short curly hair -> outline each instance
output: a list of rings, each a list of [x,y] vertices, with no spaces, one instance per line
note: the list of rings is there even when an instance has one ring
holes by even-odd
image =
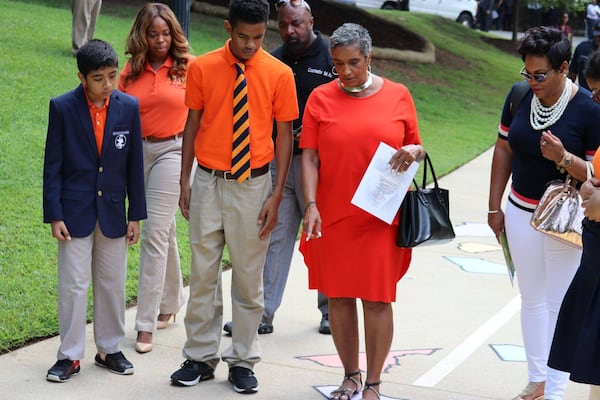
[[[372,40],[367,30],[361,25],[353,23],[345,23],[336,29],[332,34],[330,38],[330,48],[332,50],[339,46],[356,46],[365,57],[368,57],[372,49]]]
[[[521,55],[523,62],[528,55],[537,56],[542,56],[547,57],[553,69],[558,70],[563,62],[569,62],[571,59],[571,44],[567,38],[563,34],[560,30],[552,27],[541,26],[531,28],[527,30],[517,50]]]
[[[270,11],[269,3],[265,0],[231,0],[229,4],[228,22],[234,27],[240,22],[251,24],[268,23]]]

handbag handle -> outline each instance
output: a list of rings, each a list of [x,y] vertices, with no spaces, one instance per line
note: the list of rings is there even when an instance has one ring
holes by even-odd
[[[435,189],[439,189],[437,178],[430,158],[428,153],[426,153],[424,163],[424,170],[423,175],[422,184],[421,188],[425,189],[427,182],[427,180],[428,166],[431,171],[431,174],[433,178],[433,181]],[[415,186],[417,186],[417,185],[415,181]]]
[[[595,176],[594,175],[593,164],[589,161],[585,161],[586,169],[586,180],[588,180]],[[570,174],[566,174],[564,186],[566,190],[567,187],[572,184],[575,186],[577,185],[577,182]]]
[[[443,205],[449,210],[449,206],[447,198],[443,196],[442,192],[446,191],[439,188],[437,177],[435,173],[431,159],[428,153],[426,153],[424,161],[424,166],[422,184],[420,188],[417,182],[413,177],[413,183],[417,192],[424,191],[429,191],[433,192],[438,199],[439,203]],[[427,179],[428,169],[430,168],[434,186],[431,190],[426,188],[427,184]],[[419,196],[420,200],[424,202],[428,204],[426,196]]]

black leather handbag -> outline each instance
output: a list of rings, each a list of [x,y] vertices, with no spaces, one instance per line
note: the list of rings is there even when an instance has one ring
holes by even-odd
[[[449,191],[439,187],[430,157],[426,155],[424,162],[423,182],[420,188],[415,180],[413,180],[415,188],[407,193],[400,208],[400,219],[398,228],[397,243],[398,247],[410,248],[422,245],[430,245],[447,243],[456,237],[449,215]],[[428,166],[431,171],[434,186],[426,189]]]

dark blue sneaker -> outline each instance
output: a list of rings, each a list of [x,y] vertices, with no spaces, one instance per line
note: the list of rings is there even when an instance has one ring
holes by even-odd
[[[101,367],[107,368],[111,372],[122,375],[128,375],[134,373],[134,368],[132,364],[125,357],[122,352],[115,353],[105,355],[104,360],[98,352],[95,357],[95,364]]]
[[[64,359],[62,360],[58,360],[48,371],[46,377],[48,381],[59,382],[63,383],[69,381],[70,377],[79,374],[80,370],[80,364],[79,360],[71,361],[73,360]]]
[[[250,369],[238,366],[234,366],[229,369],[229,374],[228,379],[233,385],[234,390],[239,393],[244,394],[253,394],[258,392],[258,382],[252,370]]]
[[[182,367],[171,375],[171,382],[176,385],[183,386],[192,386],[197,384],[202,381],[214,379],[214,369],[204,362],[199,362],[191,360],[187,360],[180,366]]]

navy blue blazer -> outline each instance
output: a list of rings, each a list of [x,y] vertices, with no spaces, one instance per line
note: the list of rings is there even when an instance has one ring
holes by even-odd
[[[49,110],[49,119],[45,151],[43,185],[43,201],[44,223],[63,219],[72,237],[85,237],[91,234],[98,221],[104,236],[111,238],[123,237],[126,233],[128,220],[137,221],[147,218],[146,211],[141,129],[138,99],[116,90],[112,93],[108,106],[101,157],[98,153],[89,110],[82,84],[75,89],[51,100]]]

